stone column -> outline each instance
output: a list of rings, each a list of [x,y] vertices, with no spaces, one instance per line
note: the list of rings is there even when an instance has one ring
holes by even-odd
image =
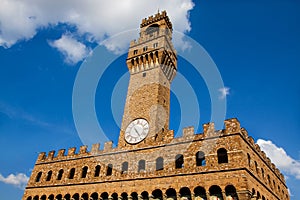
[[[224,192],[222,192],[222,196],[223,200],[226,200],[226,193]]]
[[[138,195],[138,200],[143,200],[143,196],[142,195]]]
[[[210,200],[210,194],[211,193],[207,192],[206,193],[207,200]]]
[[[154,200],[154,196],[152,194],[150,195],[149,196],[149,200]]]

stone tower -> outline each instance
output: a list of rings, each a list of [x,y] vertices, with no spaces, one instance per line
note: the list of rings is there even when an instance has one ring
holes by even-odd
[[[130,44],[128,55],[126,62],[130,73],[130,77],[122,124],[118,145],[121,147],[133,148],[131,145],[140,146],[150,145],[157,141],[163,141],[169,130],[170,92],[170,84],[176,74],[177,68],[177,61],[176,52],[172,43],[172,25],[165,11],[162,12],[143,20],[140,26],[140,36],[138,40],[134,40]]]

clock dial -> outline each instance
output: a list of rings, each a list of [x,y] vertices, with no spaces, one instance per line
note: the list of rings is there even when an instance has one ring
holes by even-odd
[[[125,138],[126,142],[130,143],[131,144],[135,144],[140,142],[144,139],[145,139],[149,131],[149,126],[148,122],[144,119],[139,118],[141,119],[136,119],[129,124],[125,131]]]

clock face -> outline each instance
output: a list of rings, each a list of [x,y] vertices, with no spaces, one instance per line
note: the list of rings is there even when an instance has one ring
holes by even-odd
[[[128,126],[125,131],[125,138],[126,142],[130,143],[131,144],[135,144],[140,142],[144,139],[145,139],[149,131],[149,126],[148,122],[144,119],[135,119],[135,120],[131,122]]]

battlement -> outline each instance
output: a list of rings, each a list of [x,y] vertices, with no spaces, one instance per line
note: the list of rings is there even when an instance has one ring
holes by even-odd
[[[149,25],[150,24],[157,22],[163,19],[166,21],[167,25],[168,28],[172,30],[172,23],[170,21],[166,11],[162,11],[162,13],[159,13],[159,12],[156,14],[143,19],[141,24],[140,27],[141,28],[142,28]]]

